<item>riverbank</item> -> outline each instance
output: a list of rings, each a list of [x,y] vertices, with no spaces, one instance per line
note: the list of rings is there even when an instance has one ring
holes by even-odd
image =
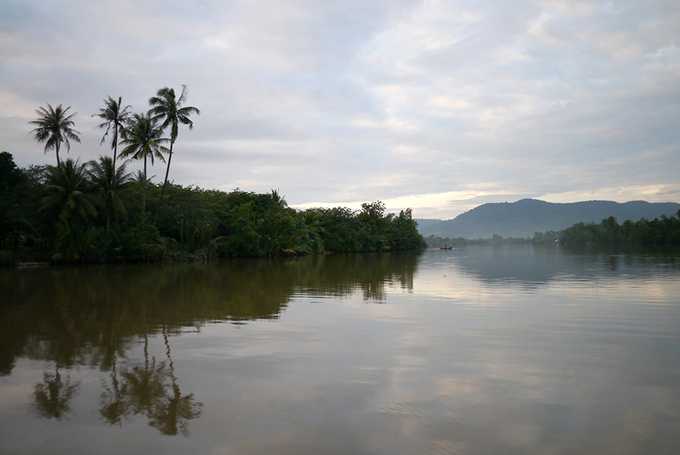
[[[215,258],[291,256],[336,253],[418,250],[425,245],[408,208],[397,214],[387,213],[385,205],[378,201],[363,204],[360,211],[342,207],[299,210],[289,207],[284,197],[276,190],[264,194],[237,190],[227,192],[170,184],[164,187],[138,175],[135,179],[127,172],[125,162],[114,170],[110,159],[103,157],[97,162],[81,163],[68,159],[59,166],[17,167],[9,153],[0,153],[0,263],[10,265],[21,262],[80,263],[189,261],[207,261]]]

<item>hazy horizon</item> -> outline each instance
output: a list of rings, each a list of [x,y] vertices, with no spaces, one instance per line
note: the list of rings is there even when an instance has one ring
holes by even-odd
[[[55,163],[30,136],[28,122],[35,117],[34,109],[45,103],[71,105],[84,143],[73,145],[70,156],[86,161],[108,153],[93,117],[106,96],[119,96],[136,111],[146,110],[147,100],[159,87],[189,85],[189,104],[202,108],[193,131],[183,130],[177,143],[171,178],[177,183],[226,190],[266,191],[277,187],[293,207],[340,205],[355,207],[361,202],[382,199],[391,211],[411,206],[417,218],[447,219],[483,203],[533,198],[554,202],[591,200],[680,202],[680,127],[680,3],[669,1],[600,3],[555,0],[506,2],[307,2],[263,4],[212,0],[170,6],[163,2],[8,1],[0,6],[0,103],[0,149],[12,153],[19,164]],[[161,179],[163,170],[155,166],[150,173]]]
[[[527,199],[540,202],[547,202],[555,204],[572,204],[585,203],[608,202],[614,202],[619,204],[636,203],[641,203],[680,204],[680,202],[672,201],[654,202],[642,200],[619,201],[601,200],[565,201],[567,202],[552,202],[534,198],[523,198],[523,199],[504,201],[498,201],[494,203],[507,204],[514,204],[523,200],[527,200]],[[449,218],[429,218],[417,217],[421,220],[436,221],[449,221],[455,218],[459,215],[468,211],[467,210]],[[477,208],[487,203],[477,205],[470,210]]]

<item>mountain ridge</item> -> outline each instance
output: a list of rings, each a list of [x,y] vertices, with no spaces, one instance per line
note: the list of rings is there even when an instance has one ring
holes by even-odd
[[[588,223],[593,222],[597,223],[610,216],[614,216],[620,222],[645,218],[650,219],[664,215],[673,217],[680,209],[680,204],[671,202],[650,202],[638,200],[619,203],[614,201],[596,200],[562,203],[554,203],[536,199],[525,198],[512,202],[485,203],[448,220],[417,219],[419,230],[423,236],[434,235],[442,237],[487,238],[497,235],[505,237],[530,237],[536,232],[554,231],[561,230],[580,222]]]

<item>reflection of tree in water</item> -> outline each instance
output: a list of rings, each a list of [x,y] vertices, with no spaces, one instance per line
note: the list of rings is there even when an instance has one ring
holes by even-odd
[[[163,362],[157,362],[154,356],[149,361],[148,348],[148,339],[146,335],[144,337],[144,367],[136,366],[130,370],[126,370],[121,374],[124,382],[122,391],[124,399],[124,407],[126,414],[130,413],[135,414],[143,414],[150,417],[154,408],[163,396],[164,392],[164,388],[165,366]]]
[[[51,418],[60,419],[66,416],[70,410],[70,402],[79,387],[79,383],[72,384],[69,376],[63,378],[59,371],[59,367],[57,364],[54,374],[46,372],[43,375],[43,382],[36,384],[34,388],[34,403],[37,410],[40,415],[46,418]]]
[[[201,413],[202,403],[194,401],[193,394],[182,395],[175,373],[171,352],[171,348],[168,340],[167,329],[163,326],[163,335],[169,369],[168,370],[171,388],[171,393],[164,393],[163,397],[155,408],[149,423],[163,434],[174,435],[178,433],[178,428],[183,434],[187,434],[187,421],[199,417]],[[168,391],[166,387],[163,391]]]
[[[126,413],[126,405],[124,398],[125,390],[121,390],[120,382],[118,378],[117,365],[114,359],[110,374],[111,378],[111,386],[104,385],[104,390],[101,395],[101,402],[100,413],[105,420],[111,424],[122,424],[122,418]]]
[[[574,279],[594,279],[612,276],[631,275],[638,277],[654,276],[658,274],[658,269],[654,266],[661,264],[676,271],[680,268],[677,260],[672,256],[649,256],[597,254],[573,254],[557,248],[550,248],[528,245],[501,245],[499,246],[469,246],[450,253],[442,253],[442,257],[448,258],[464,273],[476,278],[485,284],[494,285],[503,285],[512,284],[527,288],[535,288],[566,277]]]
[[[186,433],[188,421],[200,417],[202,405],[180,388],[168,336],[182,333],[182,327],[196,327],[217,321],[244,322],[253,320],[278,318],[292,296],[301,290],[315,295],[344,296],[360,291],[367,300],[384,301],[386,285],[395,285],[411,290],[418,257],[404,254],[322,256],[290,260],[239,260],[207,265],[141,266],[43,269],[24,273],[0,271],[0,286],[9,289],[0,308],[0,375],[10,375],[18,357],[55,362],[59,367],[55,373],[45,373],[43,381],[35,386],[33,401],[42,416],[58,418],[67,415],[79,385],[60,374],[60,370],[79,365],[96,367],[110,374],[100,393],[99,413],[107,423],[118,425],[135,416],[144,416],[150,424],[164,434]],[[149,335],[154,333],[162,327],[166,359],[160,361],[149,355]],[[126,354],[141,337],[144,341],[144,364],[132,364],[126,360]]]
[[[334,296],[344,296],[352,293],[356,290],[360,290],[365,301],[384,302],[386,298],[386,285],[397,285],[403,289],[413,290],[413,278],[417,268],[418,256],[413,254],[392,253],[384,254],[351,254],[312,258],[294,263],[291,267],[295,272],[295,285],[305,290],[316,294]]]
[[[120,380],[114,367],[111,372],[111,386],[106,386],[101,396],[100,414],[108,423],[121,425],[124,418],[134,415],[145,415],[151,426],[158,429],[162,434],[175,435],[179,432],[186,435],[188,431],[188,420],[198,418],[201,413],[202,403],[194,401],[193,394],[183,395],[175,374],[170,345],[165,328],[163,334],[168,362],[157,362],[155,356],[149,359],[148,344],[148,337],[144,334],[144,366],[136,366],[131,369],[122,371]]]
[[[144,334],[144,367],[136,366],[130,370],[124,369],[119,380],[117,369],[117,362],[115,358],[110,372],[111,380],[111,386],[106,385],[101,395],[100,415],[110,424],[122,424],[122,419],[131,414],[145,414],[150,415],[150,411],[156,400],[162,396],[163,388],[161,379],[164,367],[161,363],[157,367],[155,357],[149,360],[148,349],[148,336]]]
[[[217,321],[246,321],[278,318],[292,296],[301,290],[315,295],[344,296],[360,290],[366,300],[385,300],[385,286],[396,285],[404,289],[412,289],[418,258],[409,254],[370,254],[324,256],[287,260],[241,260],[205,265],[99,267],[42,269],[24,273],[0,270],[0,286],[8,290],[0,307],[0,375],[10,375],[17,357],[54,361],[64,368],[80,365],[96,366],[105,371],[111,371],[116,358],[123,358],[134,339],[154,330],[162,321],[172,333],[180,327],[196,327]]]

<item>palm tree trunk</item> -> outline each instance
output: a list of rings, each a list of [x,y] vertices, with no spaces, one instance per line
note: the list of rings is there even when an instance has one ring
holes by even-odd
[[[114,174],[115,176],[116,162],[117,155],[118,135],[118,120],[120,117],[120,107],[122,104],[122,97],[118,97],[118,111],[116,115],[116,119],[114,122],[114,147],[113,164]]]
[[[147,178],[147,157],[145,154],[144,159],[144,171],[143,169],[144,177],[142,194],[142,198],[143,212],[144,219],[146,222],[146,200]]]
[[[117,155],[118,135],[118,127],[117,123],[115,124],[114,125],[114,146],[113,161],[113,165],[114,175],[115,177],[116,163]],[[114,178],[113,176],[112,179]]]
[[[60,167],[61,165],[60,159],[59,152],[60,145],[58,141],[55,148],[57,163],[57,167]]]
[[[169,154],[164,181],[164,183],[161,192],[161,200],[162,198],[167,184],[169,172],[173,153],[174,140],[172,140],[170,145]]]

